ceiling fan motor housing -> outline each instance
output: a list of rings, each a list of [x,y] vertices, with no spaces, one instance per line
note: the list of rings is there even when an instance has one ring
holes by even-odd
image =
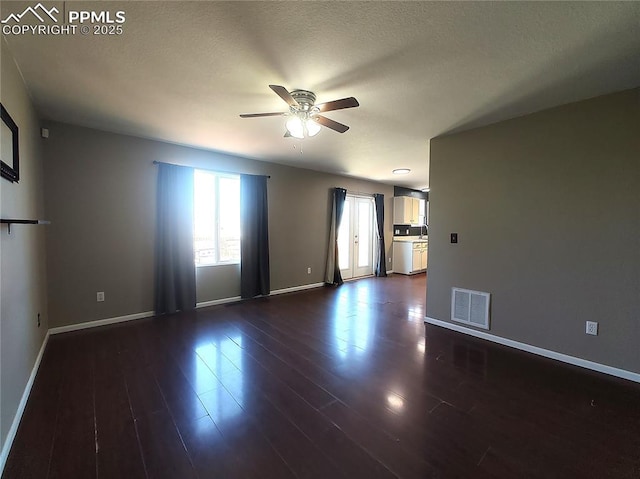
[[[305,111],[309,111],[313,106],[316,100],[316,96],[313,92],[305,90],[292,90],[291,95],[300,106],[299,110]]]

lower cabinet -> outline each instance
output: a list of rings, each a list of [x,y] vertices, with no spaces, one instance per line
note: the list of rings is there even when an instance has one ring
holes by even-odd
[[[428,249],[428,244],[425,242],[396,242],[393,243],[393,272],[403,274],[413,274],[425,271],[427,267]]]
[[[412,272],[414,272],[426,270],[427,264],[427,252],[426,248],[415,248],[414,246],[412,256]]]

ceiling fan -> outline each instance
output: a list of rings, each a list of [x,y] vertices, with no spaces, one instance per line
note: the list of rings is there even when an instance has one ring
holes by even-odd
[[[289,112],[284,112],[241,114],[240,118],[249,118],[275,116],[287,116],[285,137],[293,137],[301,139],[311,136],[315,136],[321,129],[321,125],[341,133],[346,132],[350,127],[319,114],[324,112],[360,106],[354,96],[315,105],[316,96],[313,92],[305,90],[294,90],[290,93],[284,86],[274,85],[268,86],[289,105]]]

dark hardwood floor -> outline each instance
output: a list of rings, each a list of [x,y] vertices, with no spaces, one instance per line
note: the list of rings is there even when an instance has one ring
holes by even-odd
[[[640,386],[475,339],[423,323],[425,278],[396,276],[350,282],[337,289],[325,288],[198,310],[194,312],[51,336],[4,472],[6,478],[262,478],[640,478]]]

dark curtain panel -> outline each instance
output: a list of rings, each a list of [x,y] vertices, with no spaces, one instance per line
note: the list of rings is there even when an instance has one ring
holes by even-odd
[[[335,240],[336,242],[335,251],[334,284],[339,285],[343,284],[343,280],[340,271],[339,263],[338,238],[338,232],[339,226],[341,222],[344,209],[344,204],[346,200],[346,196],[347,192],[346,189],[336,187],[334,192],[335,196],[336,212],[336,236]]]
[[[387,276],[386,269],[386,259],[384,235],[384,194],[374,194],[374,198],[376,214],[378,245],[378,255],[376,264],[375,275],[381,277]]]
[[[268,233],[267,176],[241,175],[241,184],[240,188],[241,206],[241,298],[250,298],[260,295],[268,295],[270,290],[269,244]]]
[[[193,310],[196,305],[196,288],[193,235],[194,175],[192,168],[160,163],[158,163],[156,237],[155,254],[155,314],[162,314]]]
[[[336,186],[333,193],[333,203],[332,214],[327,262],[325,278],[325,284],[340,285],[344,282],[341,275],[339,265],[338,236],[338,230],[341,222],[347,190]]]

